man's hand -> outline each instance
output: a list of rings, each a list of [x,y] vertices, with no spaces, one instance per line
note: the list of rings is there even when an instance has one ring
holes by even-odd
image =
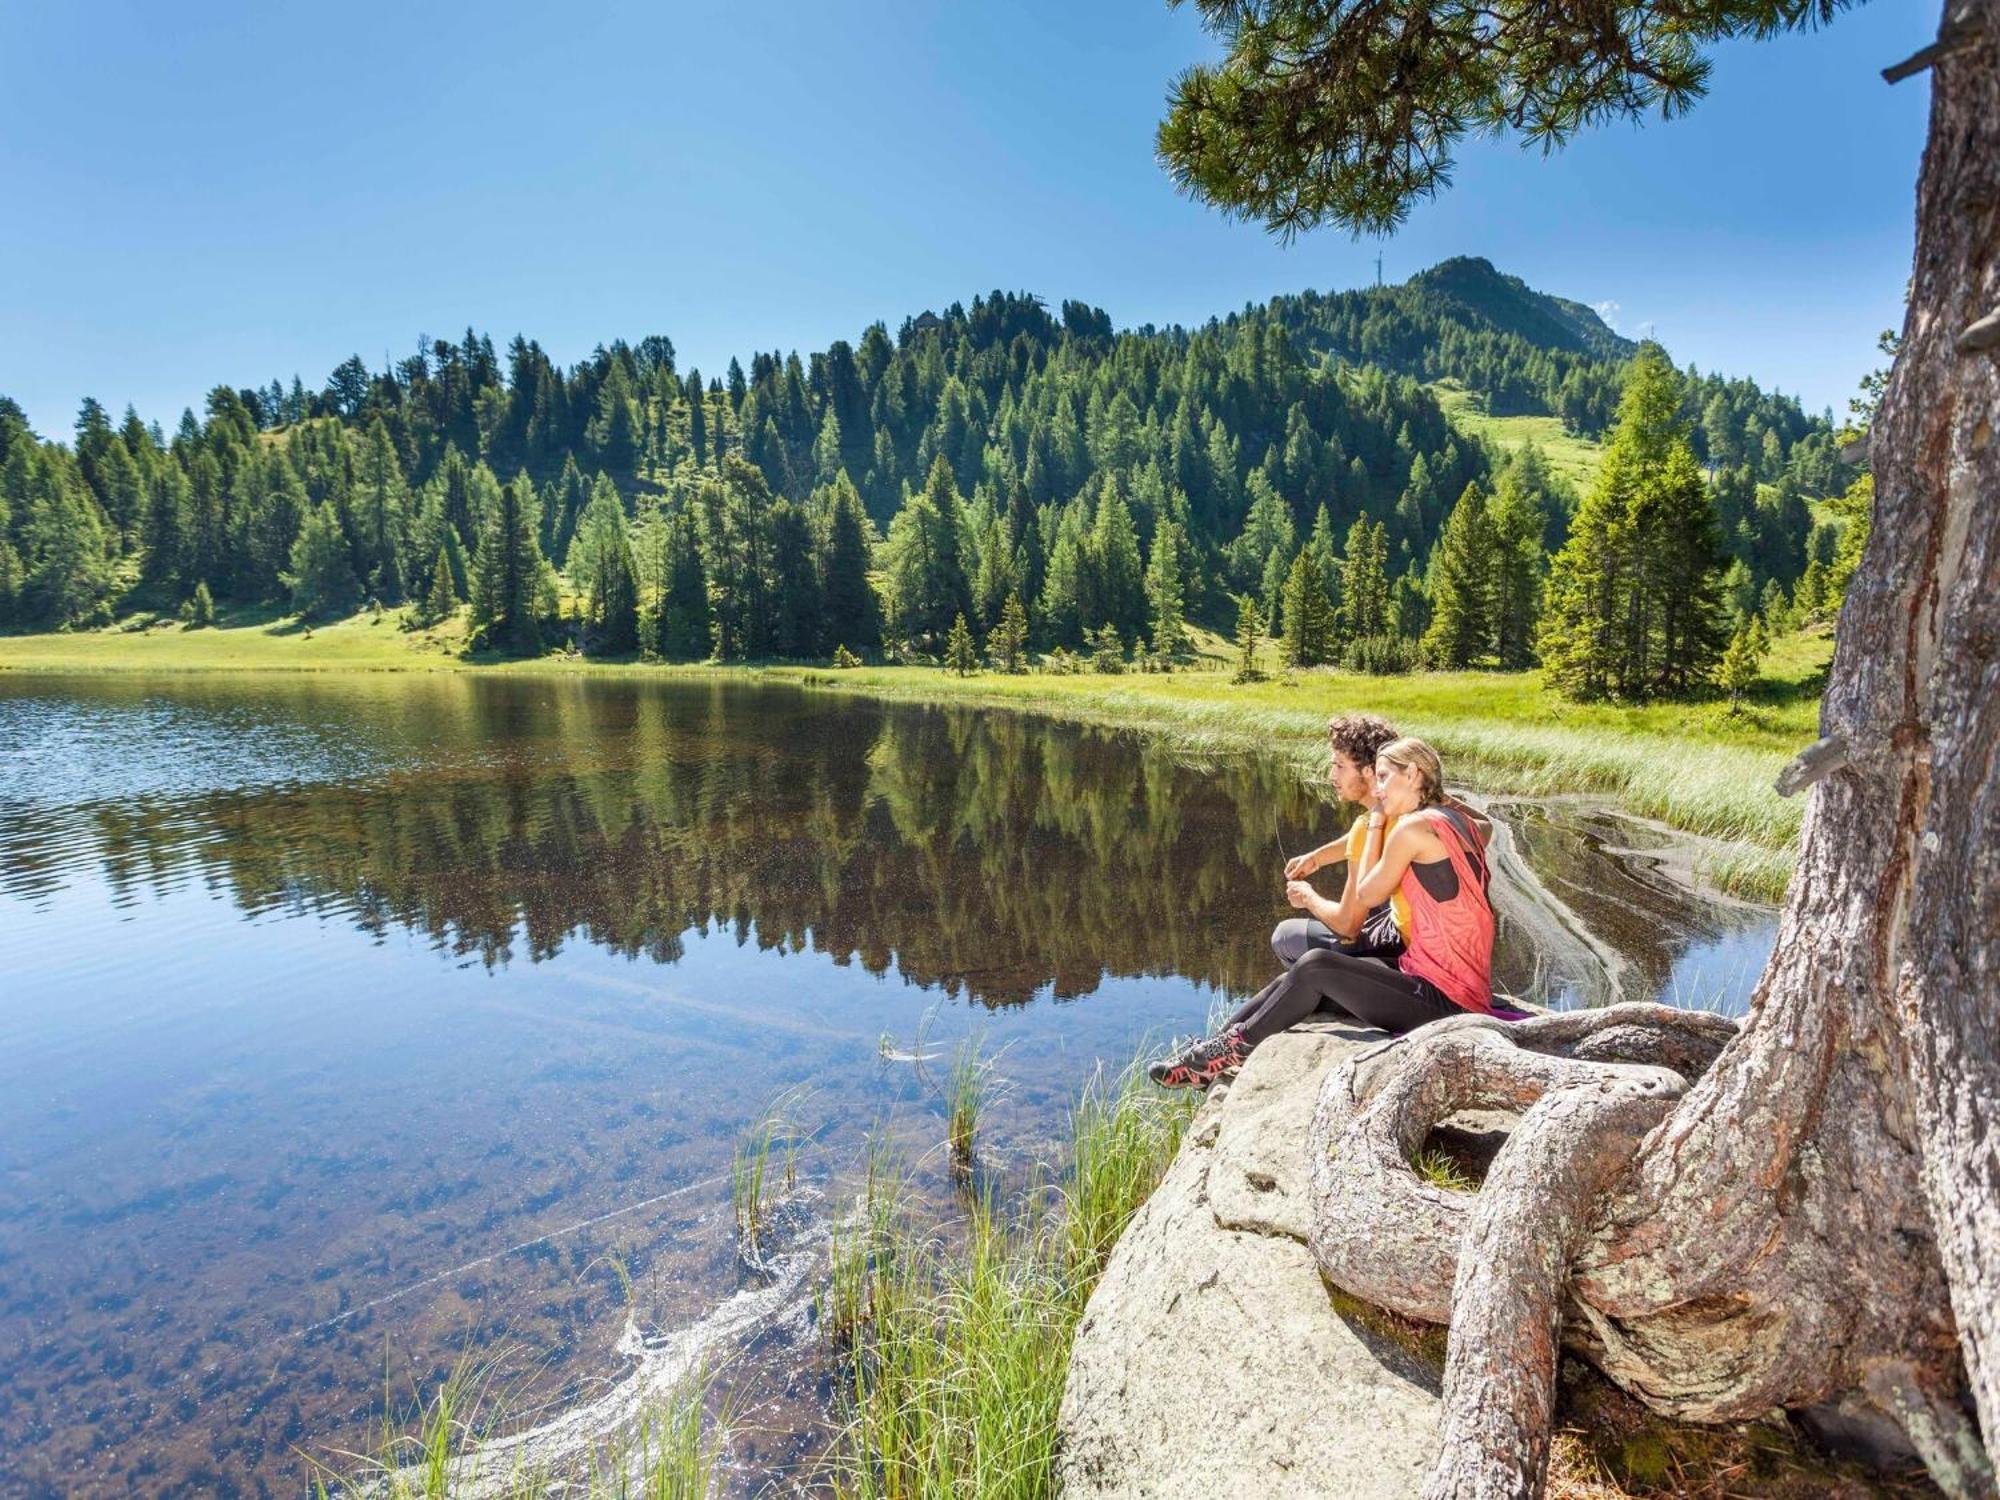
[[[1295,909],[1310,910],[1312,903],[1317,900],[1317,893],[1311,885],[1301,879],[1292,879],[1287,882],[1285,894],[1288,902]]]
[[[1283,873],[1287,881],[1295,881],[1304,880],[1319,868],[1314,852],[1293,857],[1286,862]]]

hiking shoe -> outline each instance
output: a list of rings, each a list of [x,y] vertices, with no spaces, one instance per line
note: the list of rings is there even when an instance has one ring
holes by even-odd
[[[1240,1066],[1249,1052],[1239,1029],[1232,1027],[1213,1037],[1198,1040],[1173,1057],[1153,1064],[1148,1069],[1148,1077],[1155,1083],[1168,1088],[1188,1087],[1206,1088],[1224,1072]]]

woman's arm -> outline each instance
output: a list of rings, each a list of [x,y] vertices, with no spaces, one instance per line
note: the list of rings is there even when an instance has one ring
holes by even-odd
[[[1380,844],[1379,857],[1371,859],[1365,852],[1356,898],[1365,911],[1387,900],[1396,889],[1411,862],[1435,843],[1435,836],[1426,829],[1420,817],[1401,819],[1385,843],[1381,841],[1379,830],[1370,829],[1369,840],[1371,849]]]

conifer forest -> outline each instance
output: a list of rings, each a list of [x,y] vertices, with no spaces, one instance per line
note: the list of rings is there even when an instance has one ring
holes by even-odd
[[[758,353],[717,373],[682,367],[667,336],[612,342],[566,370],[530,338],[429,340],[383,370],[350,357],[319,384],[217,385],[170,429],[86,399],[70,435],[40,435],[0,396],[0,628],[42,631],[102,626],[139,610],[210,620],[219,603],[330,619],[372,604],[426,624],[468,608],[474,648],[508,656],[572,647],[590,655],[671,660],[869,659],[1172,665],[1192,621],[1227,633],[1251,606],[1291,666],[1544,668],[1575,697],[1647,698],[1709,688],[1730,649],[1835,605],[1865,537],[1868,477],[1841,459],[1833,422],[1747,380],[1675,367],[1659,346],[1620,339],[1593,312],[1462,257],[1389,288],[1278,297],[1191,328],[1117,328],[1101,308],[998,291],[809,353]],[[1532,444],[1502,450],[1453,425],[1437,395],[1446,383],[1491,415],[1544,415],[1606,447],[1596,482],[1573,491]]]

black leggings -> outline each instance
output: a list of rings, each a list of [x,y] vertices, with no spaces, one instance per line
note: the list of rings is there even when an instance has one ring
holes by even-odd
[[[1323,1007],[1373,1027],[1400,1034],[1439,1018],[1465,1013],[1431,983],[1374,958],[1357,957],[1333,949],[1315,949],[1302,955],[1288,970],[1265,986],[1229,1019],[1251,1047],[1303,1020]]]

